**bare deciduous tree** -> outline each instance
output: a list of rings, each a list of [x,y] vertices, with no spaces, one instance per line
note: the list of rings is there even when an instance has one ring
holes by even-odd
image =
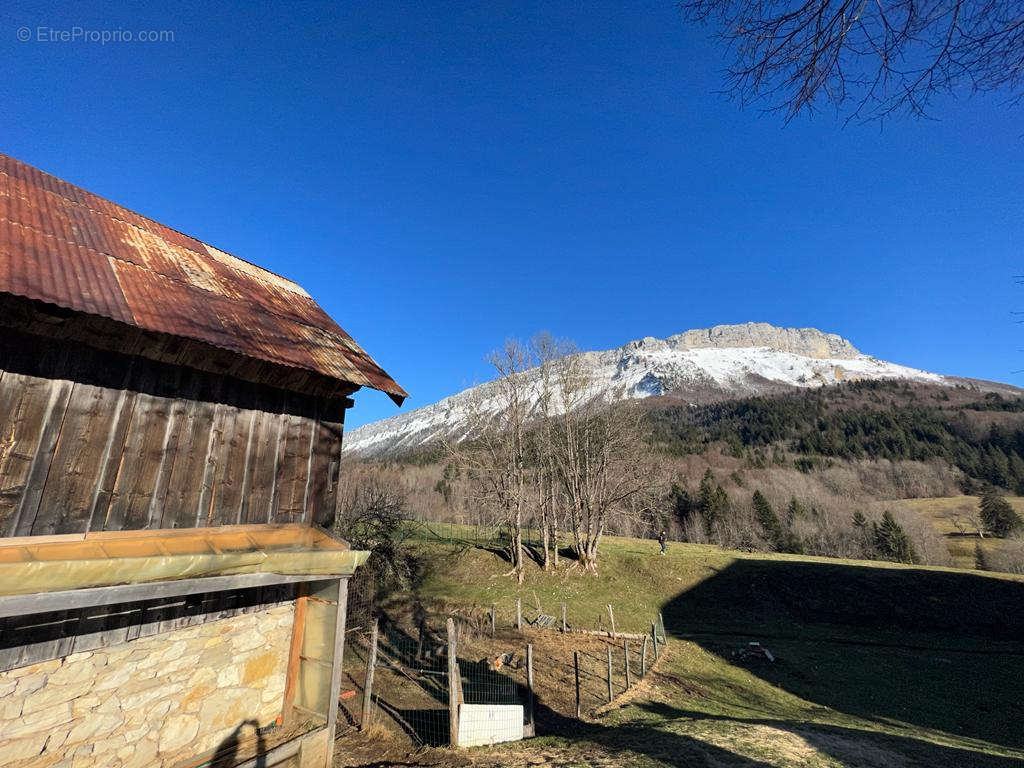
[[[550,446],[556,481],[566,501],[568,521],[578,562],[585,571],[596,572],[600,543],[612,515],[636,509],[629,504],[638,499],[654,483],[654,463],[641,429],[642,411],[635,402],[611,406],[596,397],[590,373],[582,356],[571,355],[562,357],[554,363],[555,401],[558,415],[551,419]]]
[[[1004,91],[1015,101],[1024,93],[1024,10],[1018,0],[681,0],[680,5],[688,19],[717,22],[735,57],[728,71],[729,89],[745,102],[766,97],[791,117],[827,102],[839,109],[852,106],[851,117],[883,117],[903,111],[925,116],[933,95],[963,87],[979,92]]]
[[[559,411],[557,376],[563,359],[577,350],[570,342],[556,339],[548,333],[540,333],[534,337],[531,343],[531,351],[539,368],[540,388],[537,412],[539,423],[533,433],[534,461],[538,503],[541,519],[544,569],[559,567],[559,522],[563,515],[564,495],[558,482],[554,453],[555,417]]]
[[[410,531],[408,524],[411,518],[407,492],[396,478],[389,476],[377,465],[346,463],[342,471],[333,530],[355,548],[371,551],[369,567],[360,572],[372,582],[373,590],[407,587],[411,576],[410,562],[405,544]]]
[[[522,539],[523,516],[529,501],[527,426],[529,415],[528,381],[522,374],[529,366],[528,350],[520,343],[510,339],[501,350],[492,354],[490,360],[498,375],[492,384],[478,391],[470,401],[468,417],[469,427],[464,441],[444,440],[444,446],[449,455],[462,467],[474,490],[476,503],[492,508],[509,532],[508,554],[513,568],[509,573],[522,583],[524,572],[524,553]]]

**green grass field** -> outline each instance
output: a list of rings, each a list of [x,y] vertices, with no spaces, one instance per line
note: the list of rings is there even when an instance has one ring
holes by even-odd
[[[496,603],[501,624],[511,622],[518,594],[528,617],[541,610],[557,617],[565,601],[571,624],[580,627],[606,626],[605,605],[612,603],[620,631],[644,631],[660,610],[670,637],[670,654],[624,706],[582,724],[567,716],[564,691],[540,691],[542,738],[474,755],[474,765],[620,765],[920,767],[1024,765],[1024,578],[941,568],[913,568],[883,563],[743,554],[700,545],[672,544],[666,557],[658,556],[655,542],[611,538],[604,544],[599,576],[563,571],[547,574],[532,564],[521,588],[502,574],[508,565],[496,552],[424,537],[415,544],[425,568],[419,598],[436,605],[481,612]],[[732,653],[754,639],[776,654],[778,661],[737,661]],[[568,664],[572,652],[566,647],[537,660],[555,667]]]
[[[979,498],[975,496],[960,496],[907,499],[879,502],[875,506],[879,509],[899,509],[916,512],[927,518],[936,530],[944,537],[955,567],[973,570],[975,566],[975,547],[980,546],[985,553],[992,554],[1001,550],[1005,544],[999,539],[990,537],[980,538],[976,535],[976,526],[970,522],[970,515],[977,515]],[[1024,515],[1024,497],[1010,497],[1005,498],[1018,513]],[[957,520],[969,535],[964,535],[956,524]]]

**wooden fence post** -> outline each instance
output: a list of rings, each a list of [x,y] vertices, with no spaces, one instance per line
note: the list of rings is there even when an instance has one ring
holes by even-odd
[[[449,695],[449,734],[450,746],[458,747],[459,707],[461,696],[461,681],[458,667],[455,626],[453,618],[448,618],[447,625],[448,671]]]
[[[372,717],[372,691],[376,661],[378,641],[378,620],[375,619],[372,626],[369,652],[367,660],[362,706],[362,715],[359,730],[364,731],[369,727]]]
[[[612,650],[610,644],[607,649],[607,695],[608,703],[611,703],[613,699],[612,666]]]
[[[630,667],[629,654],[628,639],[624,639],[624,655],[625,677],[626,692],[630,689],[631,685]]]
[[[563,634],[567,632],[567,621],[566,604],[563,602],[561,605],[561,629]]]
[[[527,692],[526,723],[524,729],[524,736],[535,736],[534,701],[534,683],[533,660],[533,648],[532,644],[527,644],[526,652]]]
[[[612,639],[616,639],[616,635],[614,615],[613,609],[611,604],[608,604],[607,608],[610,621],[611,631],[611,635]]]
[[[579,652],[574,650],[574,663],[575,685],[576,717],[577,719],[581,719],[581,702],[580,685],[579,662]]]
[[[516,604],[516,629],[521,631],[522,627],[522,604],[521,597],[517,597]]]
[[[496,608],[493,603],[490,610],[490,616],[491,634],[493,638],[496,630]]]
[[[659,657],[659,650],[657,633],[656,628],[656,623],[652,621],[651,626],[651,632],[653,643],[655,661],[657,661]]]
[[[661,634],[667,641],[667,633],[665,629],[665,626],[662,613],[659,612],[658,616]]]
[[[641,657],[641,677],[645,677],[647,670],[647,653],[648,639],[646,635],[644,635],[642,646]]]

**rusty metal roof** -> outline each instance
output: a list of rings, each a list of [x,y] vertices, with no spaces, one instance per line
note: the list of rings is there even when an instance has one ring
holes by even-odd
[[[337,380],[381,390],[400,404],[408,394],[297,284],[61,180],[6,155],[0,154],[0,291],[99,316],[151,331],[201,341],[248,357],[318,373]]]

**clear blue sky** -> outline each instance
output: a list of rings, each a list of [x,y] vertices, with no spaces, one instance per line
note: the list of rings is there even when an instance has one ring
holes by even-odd
[[[1024,300],[1012,276],[1024,272],[1024,135],[1021,113],[993,98],[936,101],[935,120],[845,126],[829,113],[790,124],[719,96],[724,52],[706,29],[683,25],[671,0],[656,2],[335,2],[320,4],[154,4],[30,3],[9,0],[0,11],[0,149],[300,282],[412,395],[406,409],[431,402],[488,376],[482,357],[509,335],[526,336],[544,328],[588,348],[607,348],[644,335],[663,336],[694,327],[753,320],[836,331],[876,356],[936,371],[1024,383],[1024,329],[1011,314]],[[173,43],[39,42],[36,27],[173,31]],[[396,412],[384,396],[361,392],[349,423],[360,424]],[[19,42],[18,28],[29,27],[33,40]]]

